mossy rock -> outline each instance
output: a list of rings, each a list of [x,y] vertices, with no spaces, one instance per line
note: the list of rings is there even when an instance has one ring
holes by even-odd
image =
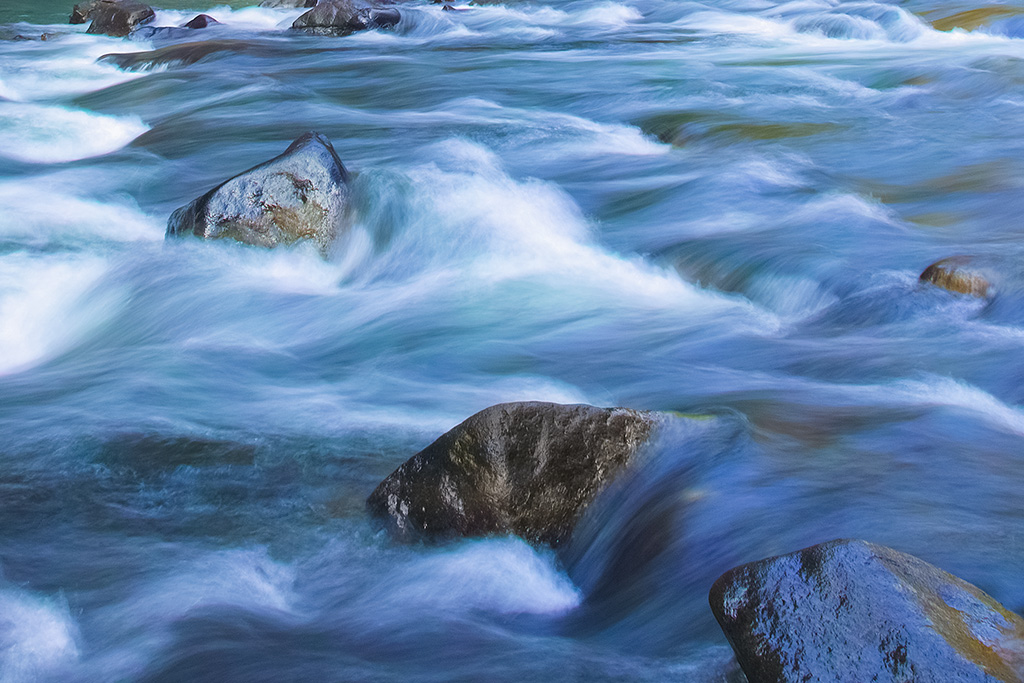
[[[470,417],[414,456],[385,479],[366,501],[371,513],[385,520],[390,531],[400,539],[433,539],[512,533],[534,543],[557,546],[568,540],[586,507],[631,461],[649,437],[657,419],[653,414],[628,409],[532,402],[497,404]]]

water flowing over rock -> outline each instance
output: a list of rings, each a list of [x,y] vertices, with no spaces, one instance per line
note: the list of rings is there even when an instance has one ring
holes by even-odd
[[[712,610],[726,634],[750,683],[813,681],[995,681],[1018,682],[1024,679],[1024,621],[978,588],[915,557],[859,540],[837,540],[778,557],[762,560],[730,570],[717,580],[709,593]]]
[[[954,256],[936,262],[927,267],[920,275],[919,279],[951,291],[981,298],[987,297],[990,293],[991,285],[988,279],[977,270],[975,260],[967,256]]]
[[[259,6],[265,8],[309,8],[317,6],[317,0],[263,0]]]
[[[362,30],[394,27],[400,20],[400,13],[394,8],[380,7],[351,0],[325,0],[295,20],[292,25],[292,29],[299,29],[309,33],[340,36]]]
[[[370,512],[387,520],[390,529],[397,537],[446,537],[513,533],[533,542],[556,546],[568,539],[585,508],[609,482],[625,468],[649,436],[656,420],[652,414],[621,408],[606,409],[585,405],[564,405],[536,402],[498,404],[475,414],[407,461],[379,485],[367,500]]]
[[[308,132],[293,142],[283,154],[231,178],[172,214],[168,222],[167,237],[191,234],[206,239],[230,238],[251,245],[266,247],[292,243],[300,239],[311,239],[324,253],[343,228],[349,202],[348,174],[329,140],[323,134]]]
[[[139,26],[155,19],[155,13],[151,6],[132,0],[98,0],[95,2],[85,3],[75,6],[70,17],[70,23],[83,23],[87,20],[93,20],[86,33],[108,35],[116,37],[126,36]]]

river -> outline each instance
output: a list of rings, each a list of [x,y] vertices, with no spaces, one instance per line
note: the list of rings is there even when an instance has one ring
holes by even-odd
[[[71,2],[4,0],[0,12],[0,682],[491,681],[737,681],[736,665],[706,603],[709,584],[730,566],[840,537],[858,537],[918,555],[978,585],[1018,613],[1024,608],[1024,277],[1020,234],[1024,195],[1024,5],[978,6],[955,1],[557,0],[477,6],[403,2],[398,27],[335,38],[294,34],[287,27],[303,11],[165,1],[153,25],[177,26],[203,10],[223,23],[183,38],[108,38],[66,24]],[[688,416],[661,435],[641,467],[594,505],[570,545],[555,554],[510,537],[434,545],[397,545],[367,515],[363,501],[383,477],[446,430],[488,405],[520,399],[672,411]],[[355,224],[326,259],[309,244],[266,251],[233,243],[163,239],[168,215],[223,180],[280,152],[307,129],[325,133],[354,177]],[[986,299],[955,294],[917,281],[927,264],[964,253],[990,264],[994,294]],[[121,70],[100,56],[154,50],[185,40],[223,41],[200,59],[146,60]]]

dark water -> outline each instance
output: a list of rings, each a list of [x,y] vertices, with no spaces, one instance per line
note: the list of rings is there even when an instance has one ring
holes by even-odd
[[[1024,610],[1024,295],[1019,216],[1024,215],[1024,14],[948,2],[575,1],[487,6],[456,12],[410,2],[397,29],[330,40],[287,32],[298,11],[177,5],[156,20],[174,26],[205,10],[225,23],[188,39],[218,41],[204,49],[134,58],[124,71],[97,57],[162,49],[178,41],[98,38],[63,23],[71,4],[4,1],[0,13],[0,170],[0,681],[725,681],[735,666],[705,603],[711,581],[735,564],[838,537],[860,537],[916,554],[977,584],[1015,611]],[[506,537],[427,547],[394,545],[364,514],[363,501],[381,478],[448,428],[490,404],[524,398],[695,413],[661,435],[639,468],[594,506],[571,544],[556,556]],[[357,225],[326,261],[311,246],[265,251],[232,244],[162,240],[167,214],[227,177],[276,154],[309,128],[327,134],[356,178]],[[994,275],[991,302],[919,285],[919,271],[939,257],[978,255]],[[60,35],[44,42],[8,40],[46,32]]]

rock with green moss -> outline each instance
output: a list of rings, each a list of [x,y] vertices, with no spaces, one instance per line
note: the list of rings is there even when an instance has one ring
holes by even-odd
[[[349,204],[348,174],[329,140],[323,134],[308,132],[293,142],[283,154],[231,178],[185,206],[174,211],[168,222],[167,237],[193,235],[206,239],[230,238],[250,245],[272,247],[305,239],[312,240],[324,253],[344,228]]]
[[[470,417],[407,461],[381,483],[367,500],[370,512],[384,519],[392,532],[401,539],[442,538],[512,533],[534,543],[557,546],[568,539],[588,504],[626,468],[649,437],[659,417],[654,414],[619,408],[606,409],[585,405],[565,405],[536,402],[497,404]]]
[[[758,561],[728,571],[715,582],[710,593],[711,609],[728,638],[750,683],[821,681],[880,682],[1017,682],[1024,680],[1024,621],[978,588],[915,557],[859,540],[836,540],[787,555]]]

